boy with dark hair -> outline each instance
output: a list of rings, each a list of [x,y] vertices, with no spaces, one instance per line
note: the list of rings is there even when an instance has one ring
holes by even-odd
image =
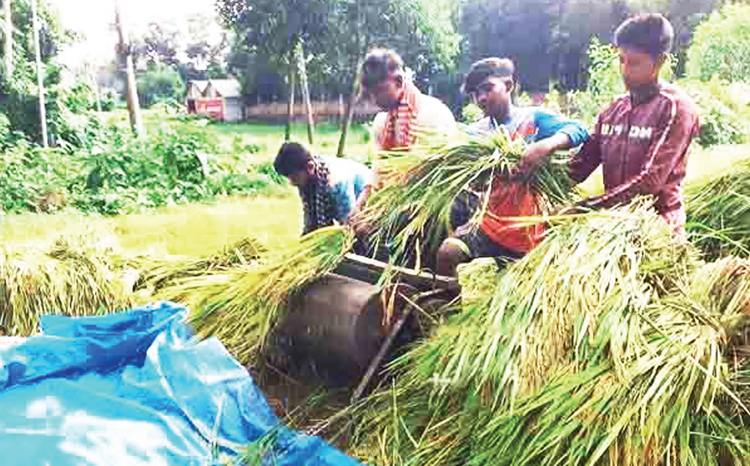
[[[365,165],[346,159],[311,155],[305,147],[297,143],[289,142],[282,145],[274,162],[276,172],[288,178],[292,184],[298,188],[303,204],[304,221],[303,235],[323,227],[347,223],[351,214],[363,200],[363,194],[373,181],[373,174]]]
[[[615,43],[619,50],[621,72],[628,94],[614,101],[599,115],[593,136],[572,159],[570,165],[570,176],[576,182],[583,182],[600,164],[603,169],[605,194],[588,199],[584,204],[590,208],[608,207],[626,203],[638,195],[654,195],[656,212],[669,224],[676,235],[684,235],[685,213],[682,186],[685,175],[690,143],[699,130],[698,108],[690,97],[676,86],[659,82],[659,74],[671,48],[674,34],[672,26],[666,18],[657,14],[644,14],[630,18],[618,27],[615,34]]]
[[[532,225],[516,220],[517,217],[539,216],[543,213],[541,198],[531,190],[528,179],[527,167],[521,166],[518,174],[509,174],[498,175],[492,180],[486,212],[477,224],[469,223],[459,227],[454,235],[443,242],[438,252],[437,263],[437,272],[444,275],[454,275],[459,264],[480,257],[488,257],[516,259],[522,257],[540,241],[545,228],[541,223]],[[485,134],[498,130],[506,130],[513,139],[522,138],[529,143],[522,159],[541,159],[556,151],[580,145],[588,138],[588,133],[582,125],[539,107],[520,108],[512,104],[511,97],[515,84],[513,63],[510,59],[492,57],[474,63],[465,79],[463,88],[484,112],[485,118],[470,126],[469,132]],[[452,210],[452,224],[459,224],[467,218],[479,203],[479,193],[461,193]]]

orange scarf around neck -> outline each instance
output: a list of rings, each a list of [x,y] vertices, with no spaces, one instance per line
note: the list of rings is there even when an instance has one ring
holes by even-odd
[[[381,149],[386,151],[399,150],[407,150],[409,146],[414,144],[416,140],[416,134],[415,130],[418,111],[418,99],[421,93],[415,85],[409,81],[405,81],[403,87],[398,103],[396,106],[388,111],[387,119],[382,132],[378,137],[378,143]]]

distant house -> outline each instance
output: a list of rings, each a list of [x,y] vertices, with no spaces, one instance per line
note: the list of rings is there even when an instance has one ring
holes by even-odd
[[[244,99],[241,93],[241,84],[235,79],[210,79],[205,81],[197,80],[190,80],[187,85],[187,107],[188,113],[205,115],[225,121],[239,121],[243,119]]]

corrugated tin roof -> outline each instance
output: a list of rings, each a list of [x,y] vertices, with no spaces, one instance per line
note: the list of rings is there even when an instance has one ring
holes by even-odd
[[[239,82],[235,79],[221,79],[213,80],[213,79],[208,81],[217,91],[222,97],[236,97],[241,96],[241,86]]]

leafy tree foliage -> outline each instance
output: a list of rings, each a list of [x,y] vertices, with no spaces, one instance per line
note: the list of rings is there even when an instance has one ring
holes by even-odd
[[[224,24],[236,31],[237,39],[229,65],[240,73],[249,94],[268,87],[275,74],[283,73],[289,65],[295,41],[301,40],[304,44],[308,72],[312,83],[324,83],[322,91],[348,94],[351,89],[351,81],[359,61],[370,47],[377,45],[391,47],[400,52],[419,77],[424,78],[440,71],[450,70],[458,50],[459,40],[454,28],[456,9],[454,0],[316,0],[312,1],[296,0],[217,0],[217,8]],[[276,88],[282,92],[284,86],[277,83]]]
[[[694,38],[693,43],[688,52],[688,70],[689,76],[704,81],[708,81],[714,76],[730,81],[750,81],[750,5],[734,4],[728,4],[720,10],[712,14],[710,18],[698,26]]]
[[[182,99],[185,91],[185,85],[179,73],[172,67],[162,64],[150,65],[146,72],[138,76],[137,83],[139,97],[141,105],[148,107],[158,102],[172,99],[177,100]]]

